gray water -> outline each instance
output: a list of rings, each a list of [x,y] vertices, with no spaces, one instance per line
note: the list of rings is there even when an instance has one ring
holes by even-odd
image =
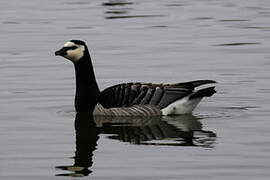
[[[163,0],[159,1],[149,0],[128,1],[66,0],[55,1],[51,0],[11,0],[0,2],[0,113],[0,179],[68,179],[64,176],[85,176],[80,179],[153,179],[157,180],[174,179],[211,179],[215,180],[238,179],[267,180],[270,175],[270,123],[269,118],[270,84],[269,80],[270,58],[269,50],[270,44],[270,0],[203,0]],[[202,102],[192,115],[186,116],[151,119],[95,119],[96,125],[86,125],[81,132],[73,127],[75,115],[73,106],[74,90],[74,72],[73,65],[65,59],[54,56],[54,52],[70,39],[81,39],[86,41],[90,50],[98,82],[101,89],[121,82],[136,81],[163,83],[188,81],[198,79],[213,79],[218,81],[217,88],[218,93]],[[88,163],[86,171],[67,171],[63,169],[74,165],[80,149],[88,156],[82,162]],[[79,145],[82,139],[86,142],[86,147]]]

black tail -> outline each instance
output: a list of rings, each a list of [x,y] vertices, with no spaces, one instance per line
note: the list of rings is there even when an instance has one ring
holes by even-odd
[[[191,81],[182,83],[172,84],[175,86],[187,86],[193,88],[200,86],[205,84],[216,83],[216,81],[210,80],[198,80],[194,81]]]
[[[192,99],[204,97],[209,97],[216,93],[214,85],[213,87],[210,87],[199,90],[190,96],[190,99]]]

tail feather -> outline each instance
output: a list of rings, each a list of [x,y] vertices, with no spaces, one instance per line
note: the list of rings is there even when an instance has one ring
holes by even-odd
[[[216,93],[214,85],[213,87],[210,87],[202,89],[197,91],[189,97],[191,98],[189,99],[194,99],[204,97],[209,97]]]
[[[173,84],[175,86],[188,86],[194,88],[205,84],[216,83],[216,81],[210,80],[195,80],[197,81],[193,81],[181,83]]]

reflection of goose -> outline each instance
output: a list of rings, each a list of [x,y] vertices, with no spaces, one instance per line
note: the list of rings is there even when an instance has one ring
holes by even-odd
[[[74,165],[64,166],[57,166],[56,168],[64,170],[72,171],[74,173],[60,174],[56,175],[59,176],[74,176],[72,177],[86,176],[92,172],[88,169],[88,168],[92,166],[93,162],[92,158],[93,156],[93,151],[96,150],[97,143],[98,137],[98,130],[94,121],[93,122],[93,117],[87,113],[88,114],[82,114],[78,113],[77,112],[75,121],[76,141],[76,148],[74,160]]]
[[[74,63],[76,74],[76,86],[75,107],[77,112],[86,112],[93,111],[95,115],[116,116],[158,116],[165,115],[184,114],[191,113],[203,97],[207,97],[212,96],[215,92],[214,87],[210,87],[198,90],[195,90],[196,87],[206,84],[215,83],[215,81],[209,80],[201,80],[189,82],[173,84],[128,83],[120,84],[110,87],[100,92],[96,80],[88,48],[84,42],[79,40],[71,40],[65,44],[63,48],[55,52],[55,55],[60,55],[70,60]]]
[[[158,117],[160,116],[152,117],[115,117],[97,116],[93,117],[90,113],[77,113],[75,121],[76,139],[76,148],[74,160],[74,164],[66,166],[57,166],[58,169],[71,171],[71,173],[57,174],[57,176],[71,176],[76,177],[89,175],[92,171],[88,169],[93,165],[93,151],[96,150],[98,138],[98,134],[110,134],[109,138],[131,143],[134,144],[155,145],[176,146],[189,146],[212,147],[212,145],[215,140],[215,133],[202,130],[202,125],[197,117],[190,115],[174,117]]]
[[[113,139],[117,139],[124,142],[129,142],[133,144],[140,144],[163,145],[174,145],[179,146],[183,145],[188,146],[196,146],[211,147],[215,139],[216,134],[210,131],[206,131],[202,130],[202,125],[198,118],[189,114],[184,116],[170,117],[131,117],[128,118],[124,117],[113,117],[95,116],[94,118],[98,128],[101,133],[108,134],[114,134],[109,138]]]

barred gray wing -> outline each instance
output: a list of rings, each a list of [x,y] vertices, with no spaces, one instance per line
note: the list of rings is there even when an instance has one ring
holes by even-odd
[[[106,108],[121,107],[129,107],[135,105],[151,105],[156,106],[161,109],[167,106],[171,103],[188,95],[192,93],[195,87],[205,84],[211,83],[215,83],[215,81],[207,80],[199,80],[195,81],[173,84],[162,84],[140,83],[124,83],[112,86],[104,90],[100,93],[99,102],[101,104]]]

